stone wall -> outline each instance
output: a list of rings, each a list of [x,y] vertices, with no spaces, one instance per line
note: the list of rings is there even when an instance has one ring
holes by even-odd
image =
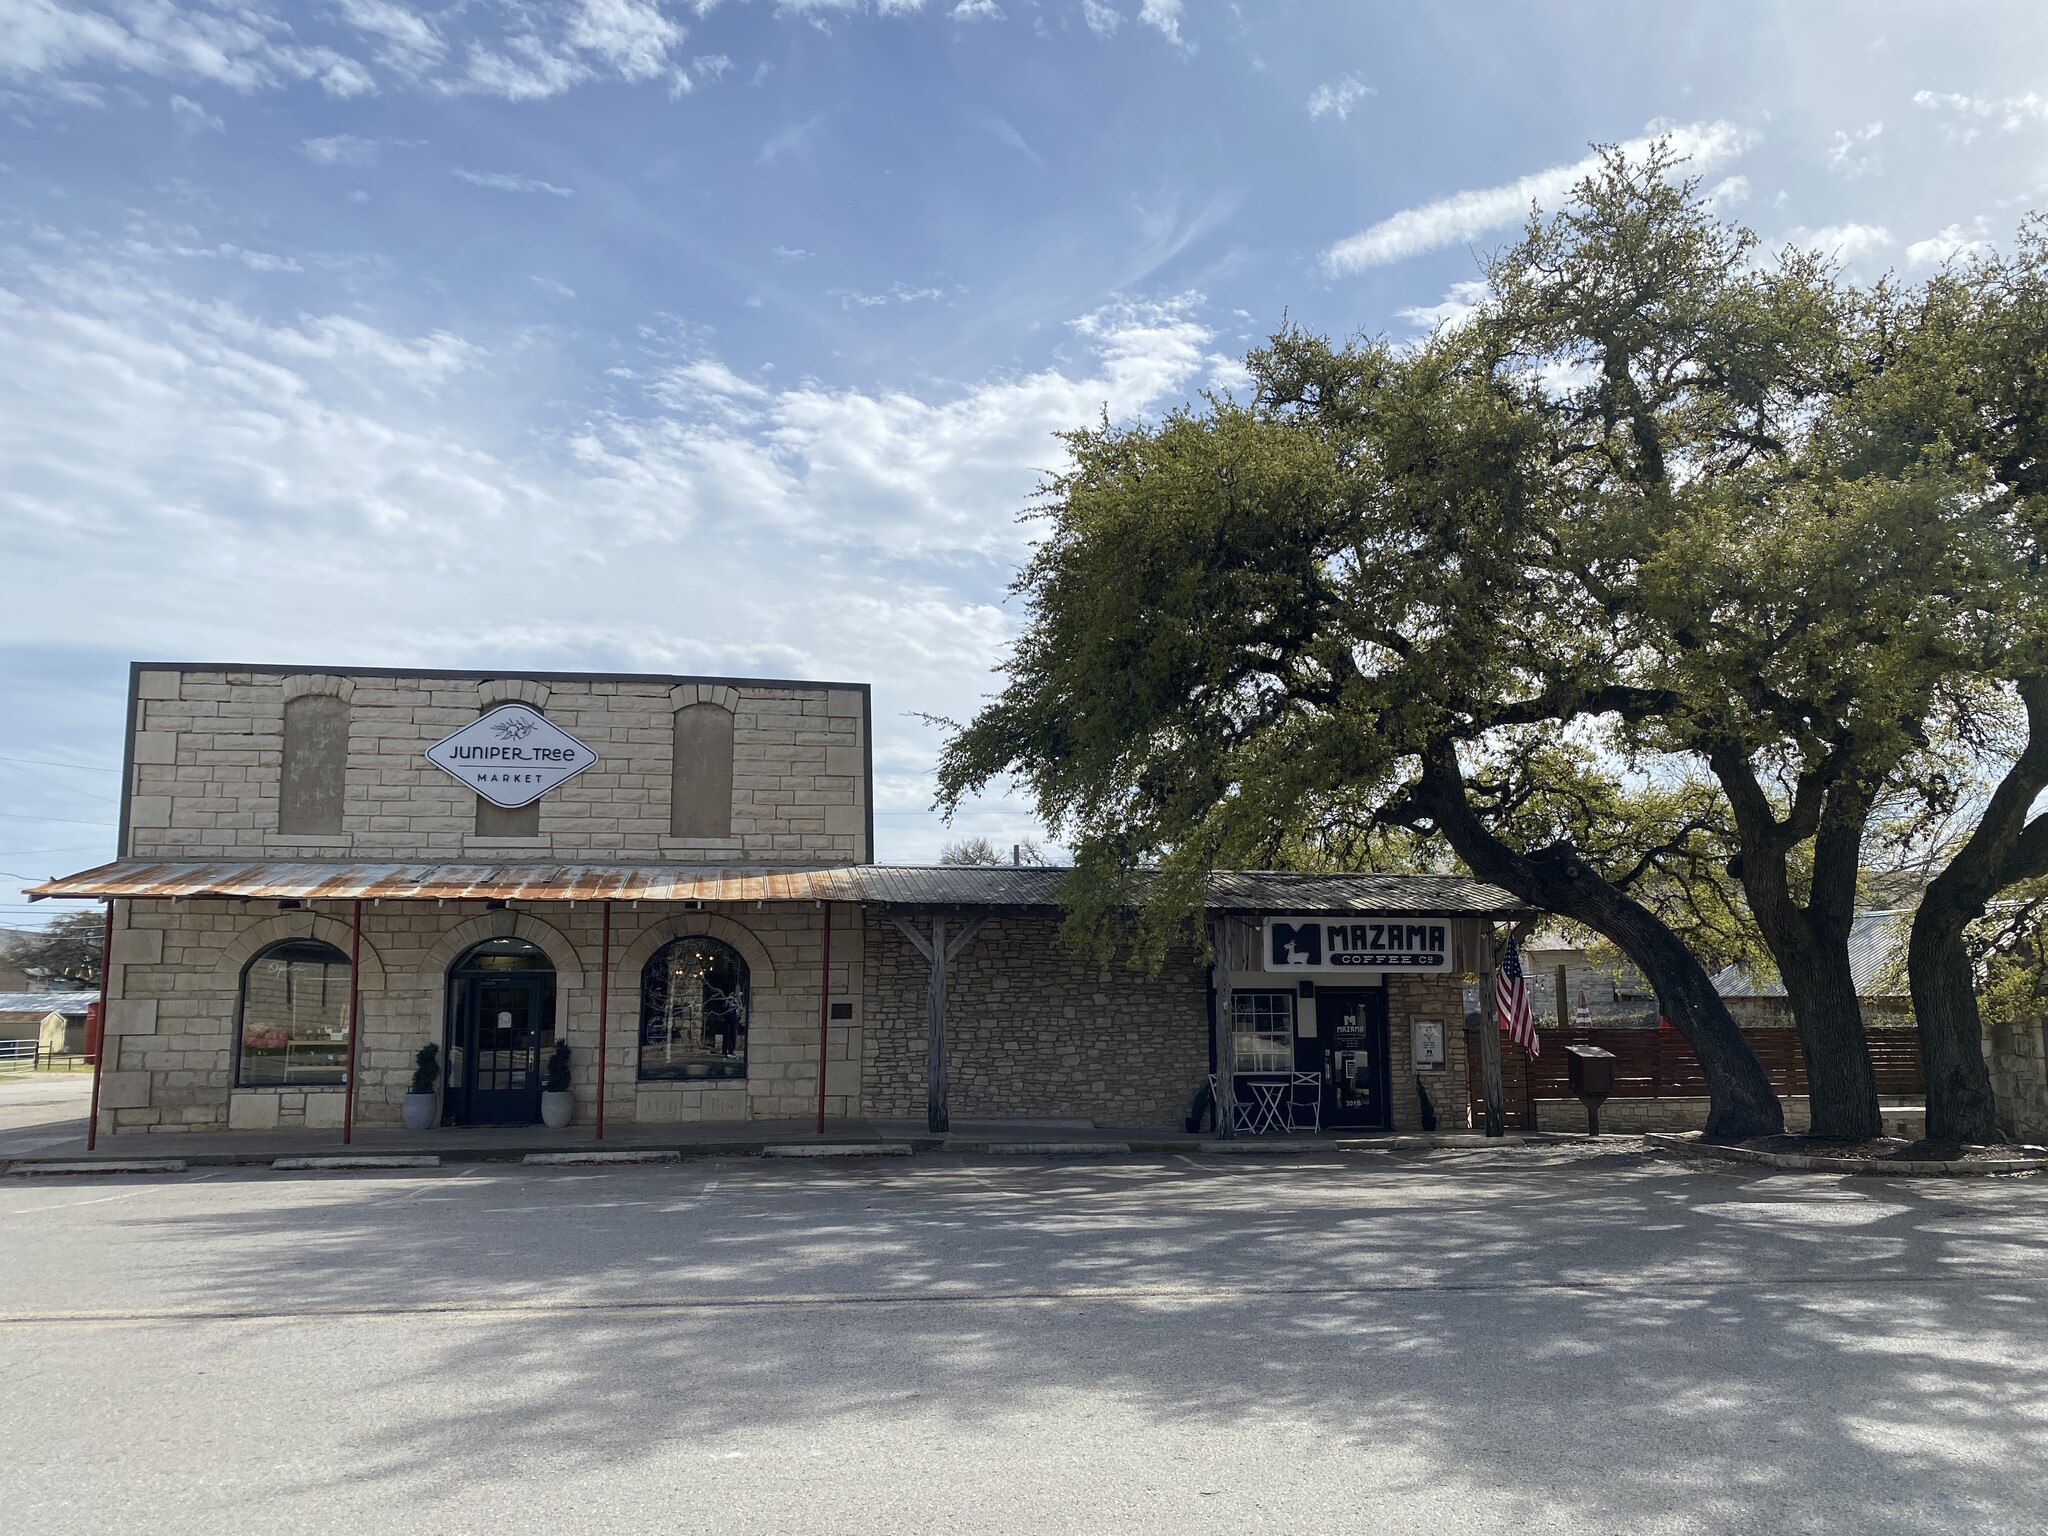
[[[949,1110],[955,1122],[979,1118],[1086,1119],[1103,1126],[1178,1130],[1208,1074],[1208,1012],[1204,966],[1192,957],[1178,957],[1156,978],[1123,963],[1099,966],[1074,954],[1059,937],[1057,917],[997,916],[973,938],[949,968],[948,1045]],[[863,1097],[871,1117],[922,1120],[926,1113],[927,962],[886,916],[867,915]]]
[[[1998,1024],[1985,1026],[1983,1045],[1997,1106],[2000,1133],[2011,1142],[2048,1143],[2048,1037],[2048,1021],[2035,1019],[2020,1027]]]
[[[1704,1096],[1671,1096],[1656,1098],[1609,1098],[1601,1107],[1599,1119],[1603,1134],[1704,1130],[1711,1102]],[[1583,1135],[1587,1127],[1584,1104],[1575,1099],[1538,1099],[1537,1119],[1541,1131]],[[1882,1134],[1916,1140],[1924,1134],[1924,1109],[1916,1102],[1888,1102],[1880,1107]],[[1810,1100],[1801,1094],[1781,1098],[1787,1134],[1803,1134],[1810,1124]]]
[[[647,903],[614,905],[605,1109],[610,1123],[806,1118],[815,1113],[823,931],[817,906],[709,905],[701,911]],[[289,938],[318,938],[350,951],[349,903],[281,911],[275,902],[118,902],[102,1097],[103,1130],[154,1131],[340,1127],[343,1101],[340,1088],[234,1088],[235,1019],[242,968],[260,949]],[[442,1041],[447,969],[469,947],[490,937],[518,936],[539,945],[556,965],[556,1031],[571,1042],[578,1122],[587,1125],[595,1114],[601,910],[595,902],[486,911],[481,903],[385,903],[365,904],[360,985],[362,1016],[355,1115],[360,1126],[395,1126],[419,1045]],[[636,1083],[640,967],[667,940],[701,932],[730,942],[749,962],[752,994],[747,1078],[731,1084]],[[852,1019],[831,1021],[828,1043],[827,1112],[838,1118],[859,1114],[863,975],[860,922],[844,906],[835,909],[831,998],[851,1005]]]
[[[128,854],[143,858],[657,861],[702,865],[864,862],[872,856],[868,844],[867,692],[860,688],[656,678],[453,676],[154,669],[137,672]],[[598,753],[598,763],[540,799],[537,837],[478,835],[475,793],[425,760],[426,748],[477,717],[480,706],[517,699],[531,704]],[[310,690],[345,698],[349,715],[343,827],[337,835],[278,831],[285,704]],[[732,832],[724,838],[672,837],[670,803],[676,710],[709,701],[733,713]]]

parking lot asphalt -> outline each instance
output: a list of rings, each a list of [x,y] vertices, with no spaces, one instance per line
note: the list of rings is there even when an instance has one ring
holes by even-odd
[[[1592,1147],[1244,1160],[1199,1155],[1076,1161],[934,1157],[819,1165],[728,1159],[591,1171],[476,1164],[418,1173],[295,1175],[226,1168],[159,1177],[11,1178],[0,1184],[0,1482],[10,1531],[857,1532],[2038,1532],[2048,1521],[2048,1184],[2040,1180],[1888,1181],[1698,1170]]]

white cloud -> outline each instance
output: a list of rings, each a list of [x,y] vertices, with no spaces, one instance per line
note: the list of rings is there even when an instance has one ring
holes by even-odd
[[[1123,14],[1102,0],[1082,0],[1082,13],[1086,24],[1097,36],[1110,37],[1114,35],[1124,20]]]
[[[127,0],[117,14],[78,10],[57,0],[10,0],[6,25],[0,28],[0,74],[49,86],[65,84],[65,76],[80,70],[102,70],[209,82],[242,92],[276,88],[295,81],[315,81],[331,95],[347,98],[375,90],[375,81],[360,63],[329,48],[297,44],[287,23],[258,4],[200,8],[181,6],[169,0]]]
[[[1706,195],[1707,207],[1716,212],[1723,212],[1748,200],[1752,190],[1750,180],[1741,174],[1725,178],[1710,189]]]
[[[1421,331],[1433,331],[1439,328],[1455,328],[1469,319],[1486,297],[1488,287],[1484,281],[1471,280],[1454,283],[1442,299],[1436,305],[1404,307],[1396,315]]]
[[[1031,533],[1016,520],[1043,474],[1063,462],[1057,431],[1092,421],[1105,401],[1115,420],[1154,415],[1225,372],[1196,300],[1119,304],[1075,321],[1064,363],[919,389],[763,383],[764,374],[701,352],[608,384],[585,405],[534,420],[531,402],[564,398],[557,363],[513,337],[410,333],[349,313],[274,325],[230,304],[193,299],[153,274],[75,249],[54,266],[0,249],[0,460],[0,513],[13,581],[40,601],[0,608],[0,643],[45,645],[49,611],[92,611],[96,643],[131,654],[192,653],[417,665],[518,665],[874,679],[878,686],[876,755],[884,857],[930,857],[943,834],[924,818],[938,736],[904,719],[910,709],[969,715],[1018,620],[1000,594]]]
[[[830,290],[833,296],[840,298],[842,308],[869,308],[926,301],[941,302],[948,297],[947,290],[935,286],[915,287],[897,281],[886,293],[879,294],[847,289]]]
[[[187,132],[195,133],[205,131],[225,132],[225,125],[223,119],[189,98],[174,94],[168,99],[173,115]]]
[[[1332,246],[1323,256],[1324,269],[1332,275],[1350,274],[1393,263],[1518,223],[1534,205],[1554,204],[1566,196],[1575,184],[1600,166],[1597,155],[1540,171],[1500,186],[1462,192],[1394,215]],[[1737,157],[1758,140],[1754,133],[1724,120],[1709,123],[1652,129],[1651,134],[1620,146],[1633,157],[1645,153],[1654,138],[1667,138],[1678,153],[1690,157],[1687,171],[1702,175]]]
[[[520,193],[543,193],[561,197],[573,196],[573,191],[541,180],[509,173],[477,172],[458,167],[453,170],[454,175],[472,184],[489,189]]]
[[[1851,222],[1814,229],[1795,227],[1784,236],[1785,243],[1802,247],[1824,257],[1845,263],[1851,263],[1889,248],[1894,243],[1891,233],[1884,227]]]
[[[2048,96],[2033,92],[2012,96],[1992,97],[1922,89],[1911,98],[1917,108],[1947,114],[1952,120],[1945,125],[1951,142],[1968,143],[1976,139],[1985,125],[1995,125],[2000,132],[2013,133],[2030,122],[2048,121]]]
[[[949,14],[954,21],[977,21],[1002,19],[1003,13],[994,0],[958,0]]]
[[[1966,233],[1960,224],[1950,224],[1936,235],[1908,244],[1904,253],[1908,265],[1916,267],[1934,267],[1953,260],[1966,261],[1989,253],[1993,246],[1987,237],[1986,222],[1981,216],[1975,222],[1974,231]]]
[[[1872,146],[1883,132],[1884,124],[1879,119],[1854,132],[1836,131],[1829,153],[1829,168],[1845,178],[1852,180],[1867,174],[1882,174],[1883,156]]]
[[[807,260],[813,257],[815,253],[805,249],[781,245],[777,245],[771,249],[771,254],[780,260],[789,261]]]
[[[410,77],[422,77],[440,64],[446,53],[446,44],[434,25],[420,14],[390,0],[337,0],[336,9],[346,23],[375,39],[378,63]]]
[[[669,74],[671,67],[668,50],[684,41],[684,29],[667,18],[656,5],[644,0],[581,0],[567,30],[568,45],[606,60],[621,78],[630,81],[651,80]]]
[[[1181,44],[1180,24],[1183,12],[1182,0],[1143,0],[1138,18],[1141,22],[1157,29],[1172,43]]]
[[[1328,83],[1319,85],[1308,98],[1307,107],[1312,119],[1334,114],[1340,121],[1347,120],[1353,107],[1367,96],[1378,94],[1375,89],[1367,85],[1356,75],[1347,75],[1333,85]]]
[[[381,146],[377,141],[348,133],[304,140],[300,147],[302,152],[316,164],[364,167],[375,163]]]

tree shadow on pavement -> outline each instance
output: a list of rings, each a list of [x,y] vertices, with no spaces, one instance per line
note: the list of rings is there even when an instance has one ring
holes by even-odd
[[[963,1499],[1009,1446],[1035,1447],[1039,1477],[1091,1478],[1142,1455],[1154,1497],[1224,1500],[1263,1479],[1326,1481],[1340,1511],[1478,1505],[1499,1528],[1582,1530],[2038,1530],[2048,1429],[2047,1192],[2040,1185],[1761,1177],[1683,1171],[1634,1156],[1442,1154],[1270,1162],[1220,1158],[1045,1165],[955,1160],[829,1168],[734,1162],[584,1175],[519,1169],[387,1185],[266,1184],[263,1198],[164,1225],[138,1211],[128,1230],[209,1253],[159,1304],[260,1312],[448,1302],[474,1308],[407,1333],[418,1344],[352,1386],[347,1472],[305,1471],[308,1492],[332,1478],[430,1504],[460,1500],[486,1460],[596,1477],[681,1454],[704,1478],[767,1447],[807,1446],[820,1458],[957,1457]],[[293,1327],[371,1331],[387,1324],[330,1320]]]

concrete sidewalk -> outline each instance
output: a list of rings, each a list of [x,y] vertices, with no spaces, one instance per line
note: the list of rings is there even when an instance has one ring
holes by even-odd
[[[609,1126],[602,1142],[587,1125],[552,1131],[537,1126],[440,1128],[419,1132],[381,1128],[358,1130],[345,1147],[338,1132],[248,1132],[103,1135],[89,1154],[81,1126],[68,1138],[41,1138],[32,1150],[0,1151],[0,1164],[19,1168],[37,1164],[177,1159],[191,1166],[269,1165],[275,1159],[348,1155],[367,1157],[434,1156],[444,1163],[518,1161],[531,1154],[656,1151],[688,1156],[762,1156],[770,1149],[909,1149],[916,1153],[1061,1156],[1180,1153],[1263,1155],[1327,1153],[1354,1149],[1423,1150],[1439,1147],[1517,1145],[1532,1139],[1518,1135],[1490,1141],[1474,1133],[1447,1135],[1358,1134],[1339,1137],[1277,1136],[1228,1140],[1145,1128],[1109,1128],[1043,1121],[962,1121],[947,1135],[932,1135],[921,1122],[829,1120],[821,1136],[813,1120]]]

